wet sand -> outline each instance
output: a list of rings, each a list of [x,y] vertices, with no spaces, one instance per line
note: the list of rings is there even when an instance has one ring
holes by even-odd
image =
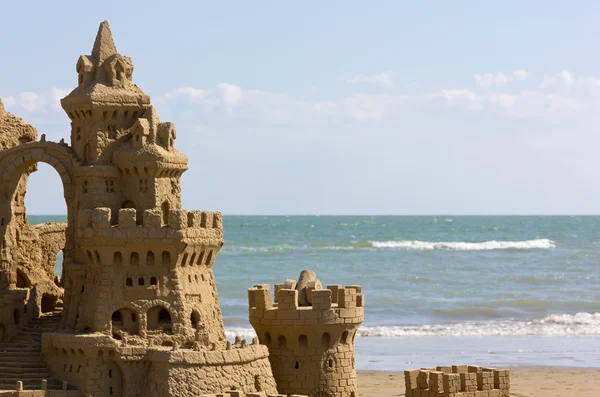
[[[511,397],[596,397],[600,397],[600,368],[550,367],[509,367],[511,382]],[[368,371],[358,371],[358,388],[360,397],[404,396],[404,374],[400,372]]]

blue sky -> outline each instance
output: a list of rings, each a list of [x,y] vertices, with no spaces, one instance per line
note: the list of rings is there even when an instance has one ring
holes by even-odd
[[[218,210],[231,214],[600,214],[599,169],[600,60],[597,48],[599,3],[546,1],[460,2],[236,2],[99,2],[91,6],[70,2],[39,2],[35,6],[21,2],[2,2],[3,22],[0,26],[0,94],[7,109],[33,124],[52,141],[69,137],[69,121],[57,102],[78,82],[74,66],[79,55],[90,53],[99,22],[109,20],[119,53],[133,58],[135,83],[150,94],[162,120],[175,122],[178,134],[176,145],[190,157],[190,169],[182,179],[185,208]],[[42,165],[29,184],[28,212],[40,214],[64,212],[60,181],[53,169]]]

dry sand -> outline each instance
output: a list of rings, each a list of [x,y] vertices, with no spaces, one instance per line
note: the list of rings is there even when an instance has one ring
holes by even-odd
[[[528,397],[532,396],[547,397],[600,397],[600,368],[537,367],[509,367],[511,383],[511,397]],[[371,397],[404,396],[404,375],[400,372],[358,371],[358,394],[362,397]]]

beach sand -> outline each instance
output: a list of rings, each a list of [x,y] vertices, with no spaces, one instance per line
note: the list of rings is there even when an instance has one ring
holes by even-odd
[[[534,367],[507,367],[510,371],[511,387],[511,397],[531,397],[535,396],[546,397],[600,397],[600,368]],[[404,374],[400,372],[368,371],[358,371],[358,395],[362,397],[404,396]]]

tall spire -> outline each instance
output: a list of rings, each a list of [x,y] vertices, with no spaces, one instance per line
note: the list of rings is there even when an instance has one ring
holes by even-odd
[[[92,56],[100,63],[104,62],[107,58],[117,53],[116,47],[114,43],[110,27],[107,21],[103,21],[100,25],[93,48],[92,52]]]

